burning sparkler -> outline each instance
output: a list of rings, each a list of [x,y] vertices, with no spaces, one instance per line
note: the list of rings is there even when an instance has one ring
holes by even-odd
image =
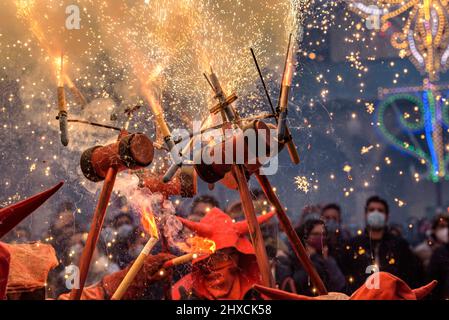
[[[209,239],[198,236],[193,236],[188,238],[185,243],[176,243],[176,246],[183,251],[188,252],[184,255],[174,258],[165,262],[160,271],[159,270],[159,274],[162,275],[166,272],[166,270],[175,266],[188,263],[203,256],[213,254],[216,250],[216,246],[215,242]]]
[[[111,300],[120,300],[126,292],[129,287],[136,276],[141,269],[146,259],[158,241],[159,237],[157,226],[153,213],[148,209],[145,206],[142,211],[142,216],[141,221],[144,229],[150,236],[150,238],[131,267],[112,297]]]

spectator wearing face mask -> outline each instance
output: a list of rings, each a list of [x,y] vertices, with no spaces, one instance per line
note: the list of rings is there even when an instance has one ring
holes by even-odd
[[[342,268],[348,283],[348,293],[352,293],[357,288],[361,286],[369,275],[375,270],[388,272],[402,279],[412,287],[417,286],[423,282],[423,271],[418,259],[411,250],[407,241],[391,233],[388,227],[389,209],[388,203],[383,199],[377,196],[373,196],[367,200],[365,208],[365,217],[366,227],[363,233],[351,239],[346,246],[344,252],[342,259]]]
[[[323,220],[325,224],[327,232],[327,242],[329,249],[329,254],[334,257],[340,266],[342,262],[341,259],[346,242],[350,239],[350,235],[348,231],[342,227],[342,223],[341,214],[341,210],[340,206],[334,203],[326,204],[322,209],[321,214],[321,220]]]
[[[324,283],[328,291],[335,292],[344,290],[345,286],[345,279],[334,258],[330,255],[326,241],[326,230],[323,220],[313,219],[307,221],[296,230],[307,251],[313,264]],[[313,296],[318,294],[316,290],[311,282],[308,274],[296,258],[291,258],[291,273],[290,277],[293,281],[294,285],[288,288],[282,284],[282,289],[292,291],[296,293]],[[280,279],[282,283],[287,283],[287,279]]]
[[[427,268],[430,262],[430,259],[434,251],[440,247],[448,243],[448,235],[449,217],[442,215],[437,215],[434,220],[430,231],[430,235],[420,244],[414,248],[414,252],[422,262],[425,268]]]
[[[197,197],[193,200],[192,206],[187,218],[192,221],[199,222],[206,214],[208,212],[215,207],[220,208],[220,205],[217,199],[211,195],[201,195]]]
[[[319,220],[321,216],[321,206],[319,205],[306,205],[302,210],[299,221],[298,228],[305,223],[310,220]]]
[[[449,249],[448,222],[449,218],[447,217],[441,217],[441,219],[438,223],[438,228],[435,229],[435,237],[440,243],[433,253],[431,257],[427,271],[428,275],[428,278],[433,279],[438,281],[438,284],[434,291],[433,290],[432,298],[437,299],[449,299]]]
[[[134,233],[135,229],[133,215],[122,210],[113,218],[112,227],[106,228],[102,231],[104,240],[107,246],[109,242],[111,245],[108,254],[111,254],[115,263],[122,269],[132,262],[135,257],[131,256],[130,249],[136,237]]]

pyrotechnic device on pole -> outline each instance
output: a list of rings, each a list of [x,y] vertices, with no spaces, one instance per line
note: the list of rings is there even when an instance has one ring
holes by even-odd
[[[178,169],[182,166],[182,158],[180,157],[178,148],[172,136],[171,131],[165,119],[163,111],[159,101],[157,101],[151,92],[147,92],[147,96],[150,108],[154,116],[154,119],[159,129],[162,134],[164,142],[170,154],[173,164],[166,173],[163,178],[163,182],[165,183],[170,181],[176,173]]]
[[[57,81],[58,83],[57,88],[57,92],[58,108],[59,112],[57,118],[59,120],[60,134],[61,143],[65,146],[67,146],[69,142],[68,131],[68,124],[67,120],[68,116],[67,107],[64,88],[64,56],[62,52],[61,54],[60,61],[58,62],[56,67],[57,71]]]
[[[308,274],[317,291],[321,294],[327,294],[327,290],[323,282],[312,263],[305,248],[294,229],[289,218],[286,213],[286,209],[282,205],[273,188],[267,176],[263,175],[259,172],[255,172],[255,175],[267,198],[274,208],[282,229],[285,232],[293,250],[297,258]],[[291,67],[288,75],[285,70],[284,73],[281,90],[281,98],[279,101],[279,105],[286,108],[288,104],[288,98],[285,93],[289,90],[291,86],[293,70],[291,66],[287,65],[288,61],[292,59],[289,58],[290,48],[290,39],[285,68]],[[275,118],[278,123],[280,122],[279,115],[279,107],[277,113],[275,110],[266,85],[254,51],[251,48],[251,52],[270,107]],[[282,133],[291,136],[286,125],[286,115],[283,120],[281,119],[286,132]],[[291,146],[297,151],[291,139],[288,144],[290,150]],[[295,158],[299,161],[299,157]],[[288,87],[286,92],[286,87]]]
[[[288,127],[287,123],[288,109],[289,95],[292,83],[293,76],[294,72],[293,53],[293,48],[291,45],[291,41],[292,35],[290,34],[287,53],[286,58],[282,80],[279,99],[278,108],[278,138],[280,143],[285,143],[287,147],[291,160],[295,164],[299,164],[300,160],[296,147],[293,141],[292,136]]]
[[[84,288],[93,254],[96,248],[99,237],[104,221],[106,212],[118,172],[128,169],[138,169],[150,165],[153,159],[154,152],[153,145],[150,139],[142,134],[130,134],[124,130],[119,133],[117,142],[109,145],[96,147],[86,150],[81,157],[80,164],[85,177],[92,181],[104,181],[98,202],[93,217],[86,244],[81,256],[79,268],[80,270],[79,283],[79,287],[72,289],[70,296],[70,300],[79,300]]]
[[[80,161],[80,166],[85,177],[91,181],[96,182],[104,180],[107,174],[108,169],[112,167],[116,168],[118,172],[129,169],[135,170],[146,167],[151,164],[154,156],[154,149],[152,141],[146,135],[139,133],[131,134],[125,133],[117,142],[104,146],[97,146],[90,148],[83,152]]]
[[[271,272],[264,241],[257,219],[248,185],[245,167],[241,164],[232,163],[230,167],[232,175],[234,179],[242,201],[243,211],[248,224],[250,238],[255,250],[257,263],[260,271],[262,283],[270,287],[274,286],[274,281]],[[219,81],[217,76],[211,68],[210,73],[206,78],[214,93],[215,100],[218,100],[218,104],[209,110],[211,114],[215,114],[220,113],[224,124],[229,123],[234,126],[242,127],[242,123],[238,114],[231,104],[236,100],[236,95],[226,96]]]
[[[162,180],[162,175],[157,172],[153,172],[147,169],[137,173],[140,180],[140,186],[149,189],[153,193],[161,193],[166,199],[170,196],[180,196],[184,198],[193,198],[197,193],[197,174],[193,166],[183,165],[181,168],[169,182],[164,183]]]
[[[64,75],[65,81],[69,89],[78,105],[80,105],[82,109],[88,104],[87,100],[77,87],[69,77],[67,74]]]

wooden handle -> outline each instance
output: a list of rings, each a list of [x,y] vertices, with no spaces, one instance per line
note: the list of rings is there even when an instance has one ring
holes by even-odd
[[[293,140],[291,140],[286,143],[286,144],[291,160],[294,164],[299,164],[300,160],[300,158],[298,152],[294,143]]]
[[[65,95],[64,87],[59,87],[58,86],[57,91],[58,107],[59,111],[62,111],[67,112],[67,109]]]
[[[159,239],[156,238],[151,238],[147,243],[142,251],[134,262],[112,297],[111,300],[121,300],[124,295],[133,281],[144,264],[144,263],[150,252]]]
[[[310,277],[312,282],[316,288],[320,295],[326,295],[328,292],[324,284],[307,253],[305,248],[294,229],[285,211],[273,189],[267,177],[256,173],[256,177],[267,198],[275,208],[278,219],[283,230],[286,234],[294,252],[299,261]]]
[[[243,166],[233,164],[233,171],[235,175],[242,203],[243,212],[248,223],[249,235],[254,248],[257,262],[261,277],[261,283],[265,286],[270,287],[274,287],[274,280],[270,270],[270,266],[264,240],[261,231],[259,223],[258,223],[254,207],[248,186]]]
[[[111,167],[108,169],[97,206],[95,210],[91,226],[86,243],[85,247],[84,247],[80,261],[80,277],[79,288],[73,288],[70,295],[70,300],[79,300],[81,296],[87,277],[93,254],[97,244],[104,221],[105,216],[108,205],[113,189],[117,173],[118,173],[117,169]]]

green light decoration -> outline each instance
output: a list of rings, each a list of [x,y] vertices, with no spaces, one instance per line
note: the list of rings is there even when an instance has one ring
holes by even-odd
[[[386,34],[393,25],[392,19],[402,26],[400,30],[392,33],[390,41],[393,47],[399,50],[400,58],[409,57],[417,69],[426,75],[423,86],[418,88],[404,88],[384,90],[393,94],[380,104],[377,114],[377,119],[381,132],[390,143],[401,150],[413,156],[426,164],[428,168],[428,176],[434,183],[448,178],[447,172],[448,156],[445,152],[443,132],[443,128],[448,128],[449,121],[448,106],[441,96],[442,87],[431,82],[438,80],[440,73],[449,70],[449,39],[448,35],[449,25],[449,0],[347,0],[350,9],[371,22],[378,22],[379,30]],[[391,107],[395,107],[396,115],[400,123],[411,142],[405,141],[391,133],[385,126],[385,111]],[[415,105],[421,117],[413,124],[397,111],[397,104],[401,101],[406,101]],[[423,135],[423,139],[417,139],[414,135],[419,132]],[[420,145],[419,140],[426,143],[424,147]],[[448,96],[447,85],[445,89]]]
[[[378,107],[376,115],[376,120],[380,131],[387,141],[400,150],[414,157],[427,166],[428,170],[427,177],[434,182],[440,182],[442,179],[449,180],[449,175],[447,170],[447,166],[449,161],[449,154],[444,146],[444,128],[449,128],[449,106],[447,100],[437,91],[435,87],[430,88],[425,84],[420,90],[412,89],[408,92],[388,94]],[[396,117],[403,129],[402,132],[408,136],[410,141],[397,136],[390,131],[385,125],[386,113],[391,107],[395,113]],[[419,115],[418,119],[412,119],[409,113],[400,113],[399,108],[407,104],[413,105],[415,114]],[[449,96],[448,90],[445,97]],[[389,92],[396,92],[393,89]],[[418,133],[421,137],[416,136]],[[422,141],[425,143],[418,143]]]

